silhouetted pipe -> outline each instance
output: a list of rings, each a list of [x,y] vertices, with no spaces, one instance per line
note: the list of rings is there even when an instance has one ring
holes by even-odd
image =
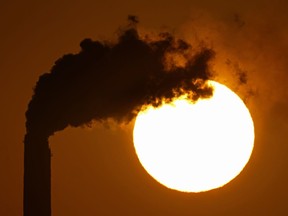
[[[24,216],[51,216],[51,180],[50,176],[51,170],[51,154],[48,142],[48,138],[44,136],[33,134],[26,134],[24,142],[24,201],[23,205],[24,211]]]

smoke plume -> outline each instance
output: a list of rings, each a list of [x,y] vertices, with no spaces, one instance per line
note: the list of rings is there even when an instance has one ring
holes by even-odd
[[[26,114],[27,120],[27,133],[41,130],[47,137],[55,132],[63,129],[69,125],[77,127],[93,120],[104,120],[108,118],[112,118],[117,121],[128,121],[132,119],[143,105],[152,104],[156,106],[164,100],[169,100],[184,92],[189,92],[191,100],[196,100],[200,97],[207,97],[212,94],[212,90],[205,85],[205,81],[211,77],[207,64],[214,54],[212,50],[204,48],[192,56],[189,52],[191,45],[184,41],[175,39],[171,34],[161,33],[158,40],[142,39],[135,28],[131,27],[125,30],[119,37],[117,43],[113,44],[86,39],[81,42],[81,51],[77,54],[68,54],[57,60],[50,73],[46,73],[40,77],[35,88],[34,94]],[[168,54],[181,55],[185,60],[185,66],[175,66],[165,67],[165,59]]]
[[[197,52],[191,53],[192,45],[183,40],[177,39],[169,33],[160,33],[156,40],[148,37],[150,36],[140,37],[136,27],[138,21],[137,17],[129,16],[130,25],[120,33],[117,42],[103,42],[86,39],[81,42],[81,51],[76,54],[68,54],[57,60],[49,73],[42,74],[39,79],[34,90],[34,94],[26,112],[26,127],[24,164],[24,216],[51,216],[51,181],[50,177],[51,162],[48,138],[56,132],[64,129],[68,126],[75,127],[88,124],[92,121],[104,121],[111,118],[118,122],[128,122],[136,116],[143,106],[148,105],[159,106],[164,101],[169,101],[185,92],[192,101],[211,96],[213,91],[205,82],[212,77],[209,68],[209,62],[215,53],[210,49],[203,47]]]

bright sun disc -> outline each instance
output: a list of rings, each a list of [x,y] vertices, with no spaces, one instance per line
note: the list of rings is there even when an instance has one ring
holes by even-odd
[[[194,104],[182,97],[169,104],[165,104],[159,108],[150,107],[138,114],[134,128],[134,146],[139,159],[142,165],[149,174],[159,182],[169,188],[186,192],[198,192],[205,191],[220,187],[224,185],[233,179],[240,173],[247,163],[253,150],[254,140],[254,125],[249,111],[243,102],[235,93],[225,86],[214,81],[208,81],[214,88],[214,92],[212,97],[208,99],[200,99]]]

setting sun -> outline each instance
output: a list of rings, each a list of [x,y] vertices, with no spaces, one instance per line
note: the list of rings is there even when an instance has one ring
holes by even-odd
[[[248,109],[243,102],[235,93],[225,86],[214,81],[209,81],[209,85],[213,85],[214,91],[212,98],[199,100],[195,103],[188,101],[184,96],[179,98],[168,104],[165,104],[158,108],[149,107],[138,114],[134,128],[134,146],[139,159],[142,165],[149,174],[159,182],[169,188],[186,192],[198,192],[205,191],[220,187],[224,185],[233,179],[240,173],[247,163],[253,150],[254,140],[254,128],[252,119]]]

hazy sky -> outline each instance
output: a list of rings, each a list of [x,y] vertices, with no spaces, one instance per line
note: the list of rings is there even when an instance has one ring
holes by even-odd
[[[0,215],[22,215],[23,165],[23,140],[25,132],[25,112],[32,95],[32,90],[39,76],[50,69],[56,60],[65,53],[78,52],[80,41],[86,37],[103,40],[116,38],[117,31],[121,26],[125,26],[128,13],[138,15],[140,19],[139,29],[144,33],[156,33],[164,30],[168,30],[191,41],[196,46],[202,42],[216,50],[216,58],[212,64],[218,79],[228,85],[246,99],[254,119],[256,134],[255,147],[251,160],[240,176],[223,188],[200,194],[187,194],[169,190],[157,183],[144,172],[134,153],[132,139],[132,125],[122,128],[115,126],[105,127],[98,125],[91,129],[79,128],[70,128],[58,133],[49,139],[52,152],[52,208],[53,216],[68,215],[72,216],[81,215],[223,215],[288,215],[287,199],[288,163],[288,140],[286,136],[288,129],[288,92],[286,88],[288,77],[287,73],[288,67],[288,17],[287,13],[288,5],[285,1],[229,1],[195,1],[191,0],[159,1],[93,1],[86,0],[78,1],[50,1],[46,3],[38,1],[3,1],[0,6],[0,44],[0,95],[1,101],[0,124],[0,170],[2,174],[0,180]],[[234,76],[243,71],[248,75],[248,84],[240,87]],[[252,90],[253,95],[247,98]]]

